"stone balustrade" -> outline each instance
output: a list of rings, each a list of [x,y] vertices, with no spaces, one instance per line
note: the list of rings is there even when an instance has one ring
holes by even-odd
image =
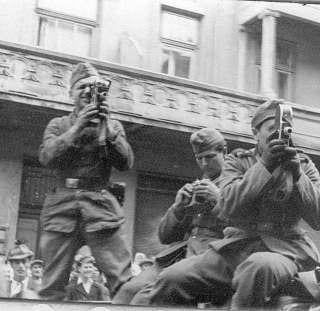
[[[74,108],[68,97],[68,81],[72,70],[76,63],[83,61],[89,61],[98,69],[103,78],[112,80],[112,84],[109,97],[114,117],[124,121],[160,127],[164,127],[182,131],[192,131],[197,128],[211,126],[218,128],[230,139],[239,141],[252,142],[250,120],[257,106],[267,99],[260,96],[237,91],[199,82],[170,76],[92,59],[87,59],[28,46],[0,41],[0,101],[13,102],[66,111],[70,111]],[[295,117],[294,130],[295,140],[299,146],[309,153],[320,154],[320,109],[308,107],[292,103]]]

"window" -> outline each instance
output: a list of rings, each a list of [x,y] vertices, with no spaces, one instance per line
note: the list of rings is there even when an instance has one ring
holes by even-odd
[[[29,246],[36,254],[38,250],[40,232],[40,223],[39,219],[41,210],[47,193],[53,190],[58,185],[54,170],[42,167],[38,161],[33,158],[26,158],[23,162],[23,170],[21,184],[21,190],[19,214],[17,228],[16,238],[26,241]]]
[[[294,69],[294,59],[295,45],[291,42],[283,40],[277,40],[276,51],[275,74],[275,91],[278,97],[288,100],[292,100],[293,96],[292,91],[293,93]],[[257,55],[256,59],[258,80],[258,92],[260,92],[261,82],[261,40],[258,40],[257,45]]]
[[[191,68],[194,57],[195,51],[197,48],[199,40],[199,19],[191,16],[176,13],[171,11],[163,10],[161,17],[161,25],[160,36],[162,44],[161,72],[164,73],[185,78],[189,78],[191,74]]]
[[[166,49],[164,49],[163,52],[162,68],[161,69],[162,73],[170,74],[173,75],[181,77],[187,78],[189,77],[190,67],[191,57],[190,53],[185,52],[181,51]]]
[[[167,11],[162,11],[162,18],[161,37],[170,40],[175,41],[178,43],[183,43],[196,46],[198,42],[198,20],[187,16],[181,15]]]
[[[294,45],[286,41],[280,40],[277,42],[276,53],[276,66],[275,70],[276,76],[276,92],[279,98],[290,100],[292,99],[292,94],[291,94],[293,87],[292,87],[294,75],[294,68],[293,64],[294,64],[293,60],[294,56]]]
[[[93,31],[97,25],[96,21],[97,11],[97,3],[95,0],[87,1],[83,0],[77,1],[76,5],[70,0],[39,0],[37,11],[39,15],[39,31],[37,44],[42,47],[62,52],[84,56],[90,56]]]

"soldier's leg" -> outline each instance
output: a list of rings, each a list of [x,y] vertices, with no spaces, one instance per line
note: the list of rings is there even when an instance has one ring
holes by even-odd
[[[121,227],[114,229],[108,229],[91,232],[84,232],[86,243],[90,248],[99,268],[105,275],[110,285],[111,298],[113,297],[119,288],[132,277],[131,270],[131,254],[124,238]]]
[[[149,299],[149,304],[158,305],[195,305],[199,302],[205,302],[222,303],[229,298],[231,290],[231,282],[233,273],[233,269],[228,265],[224,258],[213,249],[209,248],[204,254],[184,259],[173,265],[163,270],[159,275],[150,292]]]
[[[74,257],[77,251],[82,245],[82,241],[77,232],[68,233],[49,231],[44,231],[41,236],[40,243],[41,258],[45,261],[45,266],[42,284],[42,288],[39,294],[43,299],[54,300],[60,300],[64,298],[65,294],[65,287],[68,283]]]
[[[123,284],[115,296],[112,301],[115,304],[130,304],[134,296],[143,288],[150,283],[155,281],[157,277],[161,270],[158,266],[159,265],[155,264],[143,271],[138,275],[129,280],[127,283]]]
[[[291,279],[298,269],[295,263],[287,257],[276,253],[268,252],[258,252],[251,255],[243,262],[239,265],[235,271],[232,284],[235,291],[232,300],[232,308],[236,310],[253,306],[262,306],[268,303],[279,288],[287,283]]]

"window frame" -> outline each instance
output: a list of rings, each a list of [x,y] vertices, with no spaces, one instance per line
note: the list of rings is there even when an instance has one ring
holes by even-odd
[[[36,4],[35,13],[37,14],[38,22],[38,30],[36,40],[36,46],[43,48],[48,49],[47,47],[40,45],[41,39],[41,19],[46,18],[51,19],[55,21],[55,29],[59,20],[65,22],[73,24],[73,31],[75,31],[74,29],[79,26],[90,28],[91,34],[89,45],[89,51],[88,55],[78,55],[84,57],[94,57],[93,52],[94,52],[97,40],[97,28],[100,26],[98,21],[100,17],[101,4],[101,0],[95,0],[97,4],[97,9],[96,16],[95,20],[90,19],[72,15],[53,10],[39,7],[39,1],[37,0]],[[64,52],[54,48],[53,51],[60,52]],[[73,52],[66,52],[72,54],[77,54]]]
[[[194,71],[196,58],[199,47],[201,40],[201,22],[203,15],[198,13],[162,4],[160,10],[159,38],[160,44],[160,63],[159,65],[161,73],[180,78],[193,79],[195,75]],[[190,44],[185,42],[172,39],[164,37],[162,33],[163,13],[165,12],[177,15],[186,18],[193,19],[197,21],[197,44]],[[162,72],[163,56],[164,50],[175,51],[183,54],[187,54],[190,58],[189,73],[188,77],[181,77],[174,74],[175,72],[171,73],[168,67],[168,73]]]
[[[288,75],[288,87],[286,96],[285,100],[293,101],[295,97],[294,90],[296,68],[296,58],[297,44],[294,42],[279,38],[276,38],[276,49],[274,73],[273,72],[274,78],[274,86],[277,96],[279,96],[279,73]],[[256,39],[256,60],[255,62],[257,70],[256,69],[257,75],[257,92],[260,93],[261,91],[261,36]],[[289,60],[289,65],[287,66],[277,63],[277,52],[279,44],[286,44],[290,47]]]
[[[178,47],[170,45],[171,44],[164,44],[166,45],[162,45],[161,52],[161,56],[162,58],[165,50],[169,50],[170,52],[178,52],[184,54],[189,57],[190,57],[189,74],[188,77],[183,77],[176,75],[175,76],[175,72],[176,66],[175,65],[174,58],[171,53],[171,57],[168,58],[172,60],[170,61],[168,65],[168,73],[166,73],[162,72],[163,57],[161,60],[161,73],[176,77],[188,79],[190,79],[190,77],[192,73],[192,65],[194,61],[195,56],[193,52],[187,49],[178,48]],[[172,65],[171,61],[172,63],[173,61],[174,65]]]

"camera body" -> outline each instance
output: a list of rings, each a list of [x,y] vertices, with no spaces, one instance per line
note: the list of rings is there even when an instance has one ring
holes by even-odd
[[[197,195],[194,193],[193,192],[191,200],[190,205],[195,204],[201,204],[205,203],[205,198],[204,198],[201,196]],[[201,180],[197,180],[199,179],[195,180],[192,184],[192,188],[193,188],[201,183]]]
[[[279,104],[276,109],[275,122],[275,132],[276,138],[285,140],[289,146],[291,144],[291,140],[292,128],[291,126],[293,118],[293,113],[292,108],[288,105],[283,104]]]
[[[111,81],[109,80],[105,80],[105,82],[95,82],[90,85],[90,96],[92,100],[92,102],[97,106],[99,113],[100,111],[100,106],[103,101],[106,98],[109,91],[111,85]]]

